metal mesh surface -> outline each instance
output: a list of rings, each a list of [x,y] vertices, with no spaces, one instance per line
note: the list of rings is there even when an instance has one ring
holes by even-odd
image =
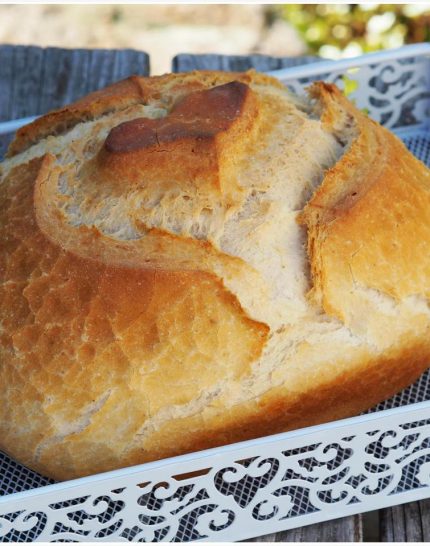
[[[6,455],[0,453],[0,495],[4,495],[38,488],[54,482],[31,471],[14,461]],[[223,476],[227,468],[220,472],[216,479],[220,491],[234,496],[239,505],[246,505],[256,492],[277,470],[276,462],[272,461],[270,471],[262,477],[256,478],[248,477],[235,483],[228,483],[223,480]],[[430,399],[430,370],[422,375],[417,382],[392,398],[379,404],[369,411],[374,412],[423,401]],[[430,133],[425,133],[422,129],[414,133],[410,133],[402,139],[410,150],[420,159],[430,166]],[[200,514],[199,510],[210,510],[212,505],[207,505],[203,508],[194,509],[182,517],[175,540],[186,541],[200,538],[195,529],[195,522]],[[280,490],[279,495],[287,493],[292,497],[294,506],[289,518],[312,511],[307,490],[296,486],[288,486],[288,491]],[[417,486],[416,473],[413,465],[405,468],[404,475],[395,492],[403,491]],[[98,516],[107,522],[122,507],[107,497],[108,506],[106,512]],[[11,540],[31,541],[38,534],[34,528],[28,535],[21,533],[7,538]],[[384,448],[381,442],[381,437],[377,435],[375,430],[375,441],[371,446],[375,454],[382,455]],[[139,500],[139,504],[155,506],[159,501],[152,494],[148,494]],[[338,454],[331,464],[340,467],[342,463],[350,454],[339,449]],[[122,537],[132,540],[138,533],[138,528],[124,530]],[[305,453],[312,445],[304,448],[283,453],[287,456],[296,453]],[[361,476],[352,477],[354,487],[359,487]],[[160,528],[154,540],[161,540],[165,531]],[[306,459],[303,464],[311,465],[320,463],[311,459]],[[185,495],[188,491],[185,487],[176,493]],[[241,462],[245,467],[251,463],[252,459]],[[87,516],[78,512],[74,517],[83,518]],[[108,527],[105,532],[106,537],[113,530]],[[328,498],[322,499],[326,502],[336,502]],[[226,526],[231,515],[226,514]],[[16,512],[9,517],[14,518],[20,513]],[[415,441],[412,435],[407,441]],[[200,495],[205,495],[204,491],[200,491]],[[385,487],[382,482],[378,487]],[[73,504],[73,499],[67,502]],[[430,455],[425,455],[430,460]],[[140,522],[145,525],[145,520]],[[356,502],[352,498],[351,503]]]

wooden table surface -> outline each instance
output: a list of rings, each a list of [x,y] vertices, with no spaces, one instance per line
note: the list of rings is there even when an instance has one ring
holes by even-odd
[[[92,50],[80,49],[72,50],[5,45],[0,47],[0,122],[35,115],[39,115],[68,103],[90,92],[132,74],[149,75],[149,59],[147,53],[131,50]],[[251,541],[276,542],[319,542],[406,541],[421,542],[430,541],[430,499],[375,512],[369,515],[357,515],[256,538]],[[297,65],[316,60],[313,58],[276,58],[263,56],[183,55],[175,56],[172,62],[172,71],[187,71],[195,69],[244,70],[252,67],[262,71]],[[0,159],[6,149],[12,135],[0,136]]]

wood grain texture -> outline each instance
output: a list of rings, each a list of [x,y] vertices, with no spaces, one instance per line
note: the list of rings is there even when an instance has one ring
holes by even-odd
[[[2,45],[0,49],[0,122],[12,119],[42,114],[71,102],[90,92],[133,74],[149,75],[149,57],[146,53],[129,49],[120,50],[43,48],[30,46],[20,46]],[[3,155],[13,135],[0,135],[0,159]]]
[[[237,71],[244,71],[253,68],[259,71],[269,71],[306,64],[319,61],[318,57],[311,56],[295,57],[276,57],[261,55],[237,56],[228,55],[210,54],[193,55],[189,54],[179,54],[172,59],[172,72],[186,72],[194,70],[214,70]]]
[[[321,523],[289,530],[259,537],[252,539],[246,542],[363,542],[363,537],[362,520],[360,515],[337,519]]]
[[[380,542],[430,542],[430,498],[419,502],[414,502],[385,509],[380,511]]]

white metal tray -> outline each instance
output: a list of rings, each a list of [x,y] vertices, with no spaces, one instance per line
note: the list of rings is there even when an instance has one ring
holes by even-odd
[[[0,453],[0,541],[198,541],[229,541],[242,539],[420,499],[430,497],[430,375],[427,371],[416,384],[361,416],[169,459],[67,482],[53,484]],[[424,44],[337,62],[328,61],[271,73],[297,91],[316,78],[332,81],[344,89],[360,108],[366,108],[372,117],[398,133],[415,155],[430,165],[430,45]]]

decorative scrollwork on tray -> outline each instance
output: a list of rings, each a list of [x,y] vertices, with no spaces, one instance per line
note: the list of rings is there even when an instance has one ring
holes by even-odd
[[[403,127],[420,123],[430,115],[430,71],[429,60],[423,56],[418,58],[400,59],[348,69],[345,73],[336,72],[328,74],[319,74],[310,78],[303,78],[287,82],[289,87],[298,93],[309,85],[311,81],[322,80],[334,83],[343,90],[348,97],[355,102],[357,106],[383,125],[389,128]]]
[[[124,487],[94,492],[87,486],[87,494],[36,506],[28,501],[17,511],[0,515],[0,541],[91,541],[104,540],[152,542],[196,540],[221,536],[227,537],[238,526],[243,529],[272,521],[277,522],[291,518],[298,518],[321,511],[341,513],[343,507],[404,492],[411,488],[430,487],[430,424],[428,419],[377,430],[368,430],[290,449],[274,451],[263,443],[256,457],[220,462],[209,468],[194,468],[190,474],[172,474],[161,481],[129,482]]]

